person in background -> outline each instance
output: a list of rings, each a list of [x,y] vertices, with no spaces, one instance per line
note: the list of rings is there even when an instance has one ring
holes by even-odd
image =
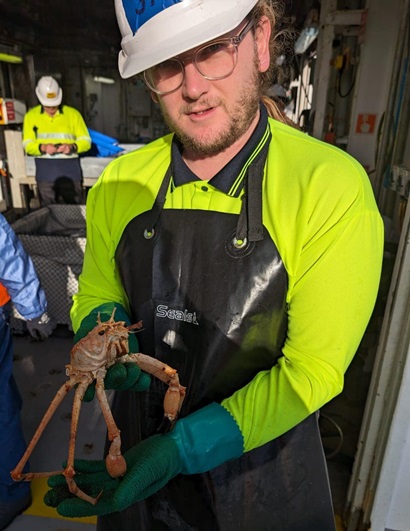
[[[275,80],[275,59],[281,52],[280,4],[267,0],[188,0],[142,3],[136,0],[115,0],[122,43],[118,66],[122,77],[142,76],[172,133],[110,163],[87,198],[87,244],[84,263],[71,313],[76,342],[95,326],[98,316],[107,321],[115,308],[115,320],[130,323],[143,322],[143,329],[132,337],[139,350],[175,368],[187,393],[178,419],[168,432],[158,434],[166,386],[153,377],[147,392],[127,392],[128,381],[116,384],[113,411],[122,439],[127,470],[122,477],[110,478],[104,461],[77,460],[75,481],[82,491],[99,498],[95,506],[70,493],[63,475],[50,478],[45,501],[67,517],[98,515],[98,531],[215,530],[333,531],[335,524],[330,490],[318,423],[318,410],[343,390],[344,376],[366,329],[377,296],[383,252],[383,223],[364,167],[346,153],[292,128],[273,101],[265,96]]]
[[[35,156],[36,180],[40,203],[43,206],[59,202],[73,203],[73,197],[76,203],[84,203],[82,180],[82,173],[78,154],[88,151],[91,146],[91,139],[86,125],[82,116],[78,110],[62,103],[63,92],[56,80],[48,75],[39,79],[36,88],[36,94],[40,104],[29,110],[24,117],[23,126],[23,146],[27,155]],[[62,188],[59,184],[63,178],[70,181],[69,193],[65,202]],[[64,183],[66,190],[68,186]]]
[[[26,482],[14,483],[10,476],[10,472],[18,463],[26,448],[26,444],[23,434],[20,417],[22,402],[13,374],[13,342],[10,324],[10,317],[13,305],[26,321],[28,331],[35,340],[43,340],[51,335],[55,325],[54,321],[47,312],[46,298],[32,261],[4,216],[0,214],[0,448],[0,530],[5,529],[13,519],[31,504],[30,484]]]

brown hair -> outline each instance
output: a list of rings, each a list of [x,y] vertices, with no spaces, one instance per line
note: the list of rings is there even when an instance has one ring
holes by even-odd
[[[284,15],[284,3],[280,0],[259,0],[247,17],[253,18],[257,21],[263,16],[267,17],[271,23],[272,31],[269,47],[271,61],[270,67],[267,71],[260,74],[260,88],[261,98],[267,109],[268,113],[271,117],[294,127],[298,126],[284,114],[282,103],[268,96],[267,92],[270,87],[279,77],[280,68],[277,64],[276,60],[282,54],[289,56],[293,51],[293,44],[295,33],[293,29]]]

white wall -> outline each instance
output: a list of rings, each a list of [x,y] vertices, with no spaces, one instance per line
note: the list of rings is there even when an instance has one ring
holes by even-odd
[[[370,525],[371,531],[410,531],[410,490],[409,486],[410,470],[410,202],[407,209],[401,234],[384,317],[382,325],[369,394],[366,405],[350,484],[346,509],[347,530],[354,531],[368,527],[358,525],[360,520]]]
[[[408,531],[410,527],[410,406],[410,347],[407,356],[407,361],[400,392],[390,432],[389,439],[378,484],[373,510],[371,516],[371,531],[381,531],[387,529],[398,531]]]
[[[94,81],[92,74],[85,77],[85,100],[86,112],[84,117],[87,124],[90,128],[109,136],[118,139],[120,135],[122,126],[121,119],[123,115],[121,112],[121,91],[120,84],[117,80],[115,84],[105,84]]]
[[[375,169],[375,160],[377,141],[377,133],[382,116],[387,107],[397,39],[401,13],[401,2],[397,0],[368,0],[368,6],[367,20],[360,60],[360,66],[355,85],[355,94],[352,108],[351,121],[347,151],[358,160],[369,170]],[[376,122],[374,132],[368,134],[356,133],[357,118],[359,114],[376,114]]]

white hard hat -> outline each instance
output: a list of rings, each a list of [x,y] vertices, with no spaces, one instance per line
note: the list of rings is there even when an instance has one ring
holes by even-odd
[[[160,2],[142,2],[138,0],[115,0],[115,7],[119,28],[122,35],[121,48],[118,63],[121,77],[128,78],[141,72],[161,62],[223,35],[235,29],[244,19],[259,0],[164,0]]]
[[[53,77],[45,76],[41,77],[37,84],[35,91],[38,99],[43,106],[52,107],[60,105],[62,100],[62,91],[57,81]]]

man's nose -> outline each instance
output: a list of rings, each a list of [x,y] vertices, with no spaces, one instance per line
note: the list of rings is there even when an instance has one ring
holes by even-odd
[[[204,93],[208,90],[210,81],[203,77],[196,67],[193,61],[187,61],[184,65],[185,72],[183,86],[182,84],[183,95],[191,99],[197,99]]]

